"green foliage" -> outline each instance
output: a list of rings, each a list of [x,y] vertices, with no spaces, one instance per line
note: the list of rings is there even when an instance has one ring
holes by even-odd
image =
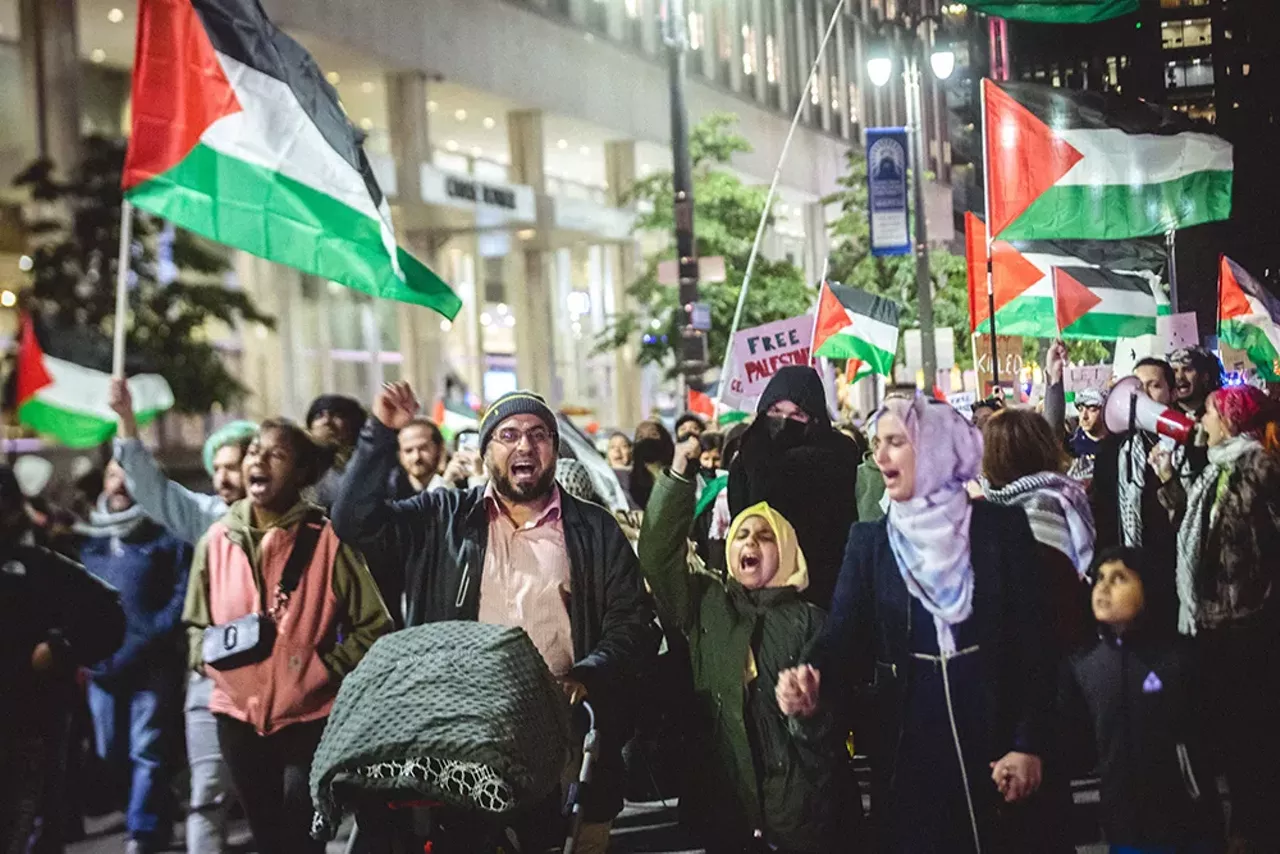
[[[823,199],[824,204],[839,204],[841,214],[828,228],[833,239],[828,278],[898,302],[904,308],[899,322],[902,329],[919,327],[915,255],[873,257],[870,250],[870,233],[867,209],[868,195],[865,155],[861,150],[851,149],[847,155],[848,171],[838,182],[842,189]],[[951,327],[954,331],[956,361],[963,368],[973,367],[969,334],[967,275],[965,259],[941,248],[930,248],[930,271],[936,284],[933,305],[935,327]],[[900,336],[898,358],[902,357],[904,339]]]
[[[245,396],[247,389],[230,373],[206,333],[209,323],[217,321],[233,327],[243,322],[274,328],[274,319],[260,312],[247,294],[225,287],[221,279],[229,268],[227,249],[179,229],[172,229],[171,265],[163,264],[155,256],[165,224],[155,217],[135,211],[132,228],[127,346],[130,360],[164,376],[173,390],[178,411],[206,414],[216,404],[230,406]],[[115,311],[115,285],[120,234],[121,180],[125,150],[122,142],[95,137],[84,140],[84,159],[69,180],[59,181],[47,159],[30,164],[15,180],[15,184],[29,189],[32,200],[26,218],[33,245],[32,288],[24,294],[25,306],[55,329],[88,331],[92,335],[112,335]]]
[[[708,335],[711,366],[717,367],[723,362],[740,287],[767,193],[765,187],[749,186],[730,173],[716,169],[729,163],[734,153],[751,151],[750,143],[736,131],[736,116],[715,113],[698,123],[689,135],[694,172],[695,228],[697,252],[702,257],[724,256],[726,269],[725,283],[700,283],[700,299],[711,306],[712,327]],[[596,353],[615,349],[641,337],[639,364],[666,364],[673,374],[678,360],[680,312],[676,287],[660,284],[657,279],[658,262],[676,257],[673,245],[646,259],[645,271],[627,288],[636,308],[616,313],[596,342]],[[817,291],[805,281],[803,272],[789,261],[758,258],[754,269],[741,324],[745,328],[802,314],[812,309]],[[630,200],[647,203],[636,224],[636,230],[674,234],[672,173],[664,170],[637,181],[630,193]]]

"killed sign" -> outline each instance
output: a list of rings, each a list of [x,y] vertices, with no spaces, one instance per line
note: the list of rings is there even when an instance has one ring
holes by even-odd
[[[739,331],[733,340],[733,361],[725,400],[736,407],[758,397],[779,369],[788,365],[810,365],[813,328],[813,315],[807,315],[786,319]]]

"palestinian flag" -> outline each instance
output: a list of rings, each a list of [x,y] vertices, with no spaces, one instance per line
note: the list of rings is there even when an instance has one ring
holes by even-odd
[[[440,429],[447,442],[452,442],[458,433],[465,431],[479,429],[479,419],[476,413],[464,404],[451,401],[448,403],[442,398],[437,400],[432,413],[432,419]]]
[[[969,9],[996,17],[1025,22],[1057,24],[1086,24],[1108,20],[1138,11],[1140,0],[968,0]]]
[[[1104,93],[1071,91],[1034,84],[983,80],[983,94],[989,213],[992,236],[1013,240],[1119,240],[1163,234],[1171,230],[1229,218],[1232,198],[1233,152],[1231,144],[1215,136],[1196,131],[1189,119],[1157,107]]]
[[[1245,351],[1262,376],[1270,382],[1280,382],[1280,301],[1240,266],[1224,255],[1220,261],[1218,324],[1220,341],[1232,347]]]
[[[117,417],[108,405],[111,373],[81,363],[48,355],[38,340],[32,318],[24,312],[20,321],[20,337],[15,371],[14,388],[19,423],[40,434],[52,437],[62,444],[75,448],[95,447],[111,439],[117,427]],[[162,377],[152,374],[137,374],[129,377],[128,383],[140,425],[145,425],[173,406],[174,400],[170,387]]]
[[[897,350],[900,307],[894,302],[839,283],[824,282],[820,294],[815,324],[812,353],[816,356],[834,360],[860,359],[854,379],[871,374],[891,375]]]
[[[1156,333],[1157,315],[1170,313],[1160,276],[1167,262],[1164,248],[1156,242],[1138,240],[1124,241],[1014,241],[996,240],[992,242],[991,263],[996,312],[995,332],[1000,335],[1048,338],[1060,337],[1112,340]],[[991,333],[986,285],[987,262],[984,225],[970,212],[966,217],[971,331],[984,334]]]
[[[362,148],[363,134],[348,121],[334,89],[326,82],[311,55],[269,21],[257,0],[139,0],[139,18],[132,88],[132,131],[123,180],[127,198],[136,206],[201,235],[267,259],[381,297],[427,306],[452,319],[461,301],[441,279],[397,245],[389,207]]]

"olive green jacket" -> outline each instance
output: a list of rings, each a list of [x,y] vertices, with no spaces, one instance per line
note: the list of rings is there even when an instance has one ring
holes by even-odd
[[[825,613],[802,600],[793,586],[749,591],[740,584],[690,567],[688,536],[695,510],[695,484],[664,471],[658,477],[644,516],[639,543],[640,567],[654,594],[664,627],[680,630],[688,641],[692,666],[695,708],[689,785],[684,799],[693,804],[690,813],[705,820],[710,843],[744,850],[755,831],[762,831],[766,841],[787,851],[812,852],[835,850],[834,817],[845,807],[835,785],[842,749],[825,712],[805,722],[783,716],[775,701],[777,674],[806,660],[806,653],[821,631]],[[754,657],[756,677],[747,679],[749,651]]]

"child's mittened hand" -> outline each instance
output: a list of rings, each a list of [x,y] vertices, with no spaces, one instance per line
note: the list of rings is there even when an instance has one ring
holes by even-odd
[[[798,667],[788,669],[780,673],[776,689],[776,698],[780,711],[789,716],[807,718],[812,716],[817,710],[820,691],[820,671],[810,665],[803,665]]]

